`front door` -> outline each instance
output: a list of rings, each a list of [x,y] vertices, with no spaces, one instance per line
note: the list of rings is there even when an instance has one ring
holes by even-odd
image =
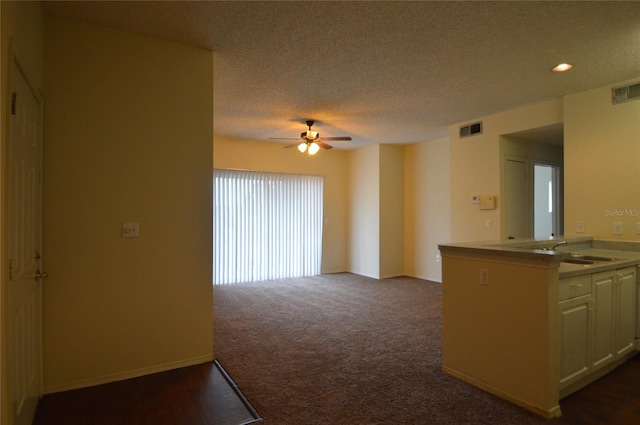
[[[10,257],[9,300],[10,310],[9,323],[11,355],[9,361],[11,373],[11,395],[14,421],[15,425],[31,424],[42,392],[42,290],[41,286],[44,275],[41,271],[41,241],[42,134],[41,103],[37,94],[32,90],[18,64],[14,63],[13,68],[9,155],[9,253]]]

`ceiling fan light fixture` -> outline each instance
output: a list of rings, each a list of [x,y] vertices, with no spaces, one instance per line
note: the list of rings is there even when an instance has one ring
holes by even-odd
[[[306,123],[309,129],[300,133],[300,139],[283,139],[273,138],[279,140],[298,140],[294,143],[289,144],[284,148],[296,147],[302,153],[307,153],[310,155],[315,155],[321,148],[326,149],[331,149],[334,147],[326,143],[327,140],[332,141],[348,141],[352,140],[351,137],[343,136],[321,138],[319,132],[311,130],[311,126],[314,124],[314,120],[307,120]]]
[[[320,147],[317,143],[313,142],[309,145],[309,147],[308,151],[309,155],[314,155],[319,151]]]

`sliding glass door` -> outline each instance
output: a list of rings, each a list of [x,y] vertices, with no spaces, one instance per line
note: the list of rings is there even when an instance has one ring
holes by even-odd
[[[226,284],[315,275],[320,274],[322,250],[323,200],[324,177],[214,169],[214,263],[213,278],[214,284]]]

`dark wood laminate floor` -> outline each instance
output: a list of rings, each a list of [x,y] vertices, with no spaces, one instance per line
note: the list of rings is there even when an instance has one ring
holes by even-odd
[[[246,404],[244,398],[236,393],[234,384],[225,372],[212,363],[207,363],[122,381],[82,389],[47,395],[41,400],[33,425],[108,425],[134,425],[138,424],[171,425],[242,425],[259,422],[251,406]]]
[[[560,401],[563,417],[558,420],[562,423],[574,425],[629,425],[640,424],[640,354],[636,354],[633,358],[597,381]]]
[[[216,376],[214,364],[209,363],[89,388],[48,395],[42,399],[34,425],[84,424],[99,425],[105,424],[140,425],[144,424],[165,425],[228,425],[226,414],[237,408],[237,399],[228,404],[220,400],[220,394],[216,395],[215,387],[220,388],[221,376]],[[563,416],[548,422],[571,425],[629,425],[640,424],[640,354],[606,376],[578,392],[561,401]]]

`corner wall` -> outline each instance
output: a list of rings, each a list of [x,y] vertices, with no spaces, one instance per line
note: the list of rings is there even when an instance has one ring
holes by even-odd
[[[438,282],[442,282],[442,275],[441,264],[436,256],[439,255],[438,244],[450,242],[451,217],[450,206],[450,158],[449,153],[450,145],[448,137],[436,140],[405,146],[405,213],[404,268],[407,275]]]
[[[349,179],[350,183],[349,202],[350,236],[349,258],[350,258],[349,270],[353,273],[377,279],[380,279],[380,166],[380,150],[379,145],[349,151]]]
[[[45,52],[44,252],[49,279],[44,287],[44,392],[52,392],[102,383],[213,360],[212,243],[212,178],[213,52],[152,38],[46,17]],[[140,222],[140,238],[121,238],[122,222]]]
[[[379,278],[386,278],[404,275],[404,230],[405,226],[404,219],[405,204],[404,193],[404,146],[399,145],[381,144],[380,149],[380,184],[379,188],[380,196],[379,214],[380,218],[380,250],[379,254],[380,262]]]

